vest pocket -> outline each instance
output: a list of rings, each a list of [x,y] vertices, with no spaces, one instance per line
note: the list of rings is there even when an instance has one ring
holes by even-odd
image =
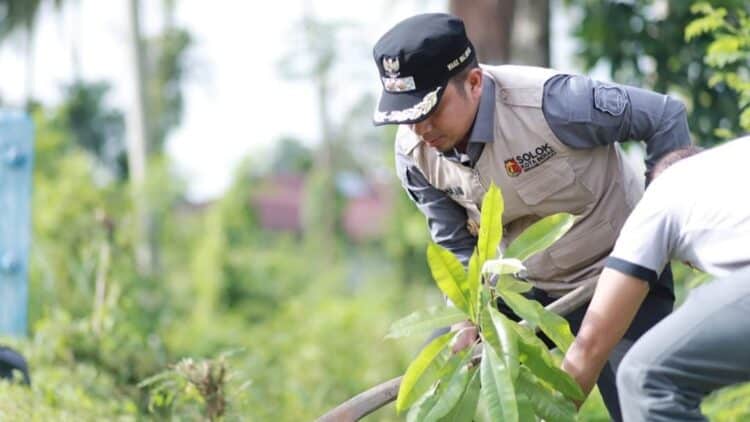
[[[562,238],[548,249],[549,255],[554,265],[561,269],[569,269],[575,267],[582,268],[592,263],[601,258],[611,250],[617,237],[617,234],[608,221],[601,221],[590,228],[588,223],[584,221],[573,227],[572,232]]]
[[[516,187],[517,192],[524,203],[530,206],[534,206],[538,205],[553,194],[563,190],[567,187],[573,185],[575,181],[575,173],[565,159],[555,159],[542,164],[538,167],[529,171],[530,174],[526,175],[525,180],[519,182]],[[582,198],[575,198],[579,200]]]

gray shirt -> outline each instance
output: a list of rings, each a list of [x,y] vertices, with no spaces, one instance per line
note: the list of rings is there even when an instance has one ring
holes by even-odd
[[[685,261],[717,277],[722,277],[750,267],[750,200],[743,185],[750,179],[750,167],[746,162],[750,152],[750,137],[744,137],[722,145],[676,163],[655,179],[627,220],[607,262],[608,267],[652,283],[657,283],[657,276],[671,259]]]
[[[542,111],[547,122],[558,139],[570,147],[579,149],[592,148],[630,140],[645,141],[647,150],[646,165],[647,173],[658,159],[667,152],[690,143],[689,133],[684,105],[671,97],[642,89],[616,84],[602,83],[581,75],[556,75],[548,80],[544,86]],[[409,157],[396,150],[396,172],[403,186],[420,210],[426,217],[433,241],[454,252],[466,265],[477,241],[466,228],[466,211],[446,194],[431,185]],[[465,154],[445,153],[445,157],[471,167],[477,162],[486,143],[494,141],[495,86],[491,79],[485,77],[478,111],[469,136]]]

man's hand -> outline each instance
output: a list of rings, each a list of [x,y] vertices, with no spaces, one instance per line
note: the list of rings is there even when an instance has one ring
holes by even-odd
[[[455,332],[458,331],[457,339],[452,348],[452,352],[455,354],[475,343],[477,337],[477,327],[468,321],[463,321],[465,322],[458,323],[451,326],[451,332]]]

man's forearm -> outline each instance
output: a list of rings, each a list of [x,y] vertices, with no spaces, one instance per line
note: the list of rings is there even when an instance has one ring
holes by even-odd
[[[571,375],[579,384],[586,395],[592,389],[613,348],[621,340],[646,296],[649,288],[647,283],[637,278],[622,273],[616,270],[605,268],[600,277],[594,295],[586,313],[580,329],[573,344],[568,351],[563,362],[563,369]]]

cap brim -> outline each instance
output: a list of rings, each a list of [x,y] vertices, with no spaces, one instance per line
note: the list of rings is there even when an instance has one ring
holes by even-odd
[[[426,90],[418,90],[406,92],[393,93],[383,90],[376,110],[373,117],[373,122],[375,126],[379,126],[389,124],[408,124],[417,123],[427,118],[436,108],[445,90],[445,84]]]

